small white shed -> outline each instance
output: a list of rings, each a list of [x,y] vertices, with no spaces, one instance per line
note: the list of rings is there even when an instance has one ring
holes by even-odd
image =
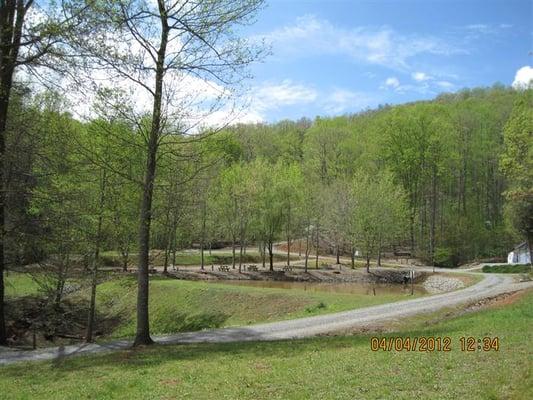
[[[527,242],[524,242],[514,248],[508,255],[507,264],[527,264],[531,263],[531,259]]]

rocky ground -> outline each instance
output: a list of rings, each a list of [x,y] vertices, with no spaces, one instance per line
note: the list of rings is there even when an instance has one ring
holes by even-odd
[[[197,267],[182,268],[177,271],[168,270],[168,275],[177,279],[192,280],[263,280],[286,281],[319,282],[342,283],[356,282],[373,283],[395,283],[402,284],[410,282],[409,277],[409,271],[402,269],[378,268],[372,268],[368,274],[365,269],[359,268],[353,270],[344,266],[333,265],[319,269],[309,269],[307,273],[302,268],[298,267],[294,268],[290,271],[283,271],[281,267],[275,267],[275,271],[264,270],[260,268],[258,271],[244,271],[239,272],[238,269],[226,271],[218,271],[216,267],[212,269],[209,267],[202,271]],[[414,283],[421,283],[428,274],[422,271],[414,271]]]
[[[439,275],[431,275],[426,278],[422,284],[422,285],[426,291],[432,294],[442,293],[451,291],[463,288],[465,285],[463,281],[457,278],[447,276]]]

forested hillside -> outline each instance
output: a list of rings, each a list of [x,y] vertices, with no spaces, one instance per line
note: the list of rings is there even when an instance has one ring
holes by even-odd
[[[391,106],[340,117],[283,121],[276,124],[242,125],[195,135],[166,135],[162,138],[154,194],[152,247],[165,250],[165,264],[171,264],[176,251],[193,245],[208,248],[219,243],[234,244],[236,261],[245,246],[257,245],[266,252],[267,262],[274,242],[302,239],[309,255],[317,244],[334,252],[372,258],[401,247],[429,263],[451,267],[476,258],[502,257],[520,236],[505,219],[505,191],[510,187],[499,166],[505,150],[504,132],[511,132],[510,117],[512,112],[530,122],[531,93],[498,86],[488,89],[476,89],[441,95],[433,101]],[[60,281],[73,259],[88,263],[97,251],[114,250],[122,255],[125,267],[137,249],[137,231],[142,179],[144,172],[143,136],[137,126],[114,117],[83,122],[71,118],[67,103],[56,94],[34,96],[20,89],[12,103],[7,137],[8,173],[7,251],[9,268],[47,260]],[[514,157],[525,158],[531,147],[530,134],[525,136],[526,152]]]

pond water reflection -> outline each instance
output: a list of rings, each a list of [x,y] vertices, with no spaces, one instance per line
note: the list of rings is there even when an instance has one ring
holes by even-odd
[[[216,284],[221,284],[267,288],[294,289],[308,291],[317,291],[337,293],[344,293],[364,295],[373,295],[410,294],[411,290],[411,285],[393,284],[377,284],[357,282],[341,283],[317,282],[302,282],[280,281],[244,280],[221,280],[210,282]],[[427,293],[421,285],[414,285],[414,293],[419,295]]]

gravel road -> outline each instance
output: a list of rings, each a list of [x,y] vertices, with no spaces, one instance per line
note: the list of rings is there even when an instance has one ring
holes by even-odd
[[[533,287],[533,282],[514,283],[513,277],[495,274],[484,274],[484,279],[476,284],[461,290],[427,297],[419,298],[325,315],[235,328],[225,328],[153,337],[159,344],[198,343],[205,342],[214,343],[248,341],[261,341],[303,338],[347,329],[367,326],[374,323],[380,323],[392,320],[396,320],[422,313],[430,313],[443,308],[477,301],[504,293],[518,290]],[[28,351],[16,351],[0,348],[0,365],[23,361],[51,360],[64,357],[82,354],[95,353],[125,349],[131,346],[131,340],[118,340],[99,344],[85,344],[65,346]]]

